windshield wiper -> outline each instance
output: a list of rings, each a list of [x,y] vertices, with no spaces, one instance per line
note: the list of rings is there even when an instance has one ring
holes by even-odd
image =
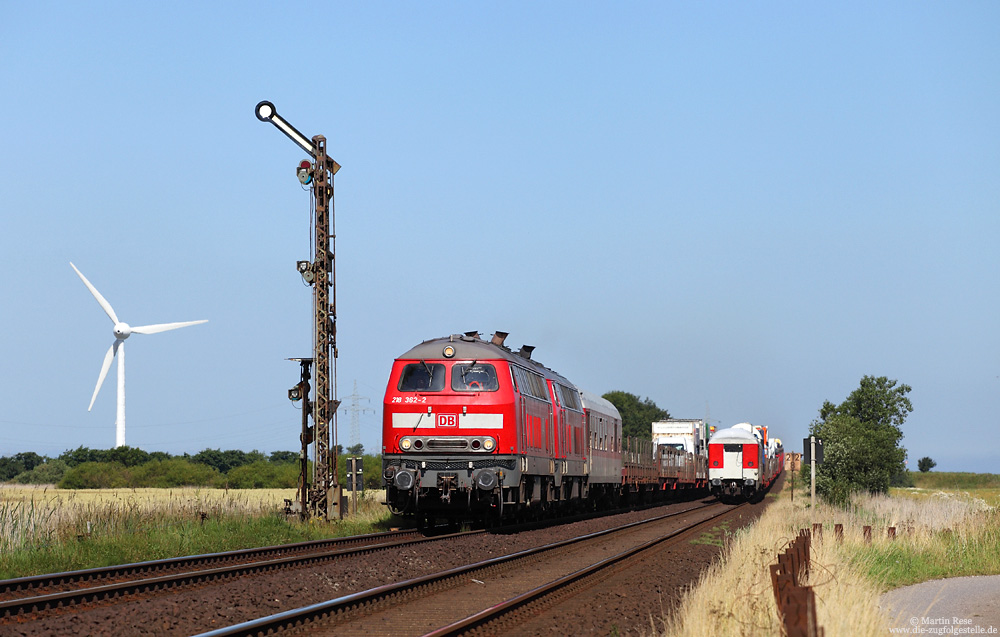
[[[477,359],[474,359],[471,364],[465,367],[462,372],[462,377],[463,383],[466,383],[466,374],[473,369],[477,362]]]
[[[433,380],[434,374],[432,370],[425,361],[426,360],[421,359],[420,362],[428,374],[428,391],[433,385]]]

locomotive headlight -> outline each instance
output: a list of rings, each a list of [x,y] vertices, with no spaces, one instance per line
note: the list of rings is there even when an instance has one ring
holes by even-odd
[[[453,358],[455,355],[455,348],[450,345],[446,345],[443,350],[443,356],[446,358]]]
[[[399,444],[400,448],[404,451],[410,450],[412,443],[409,438],[402,438]]]
[[[492,438],[485,438],[483,441],[483,446],[484,450],[489,451],[493,451],[496,446],[496,441]]]

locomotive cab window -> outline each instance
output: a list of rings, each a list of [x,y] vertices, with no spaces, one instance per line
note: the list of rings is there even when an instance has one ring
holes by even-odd
[[[743,445],[739,444],[724,444],[724,451],[729,452],[743,452]]]
[[[475,362],[471,364],[457,363],[452,367],[452,379],[451,386],[454,391],[496,391],[500,388],[495,368],[492,364]]]
[[[406,365],[401,374],[398,389],[402,392],[435,392],[444,390],[445,370],[444,365],[439,363],[428,363],[420,362]]]

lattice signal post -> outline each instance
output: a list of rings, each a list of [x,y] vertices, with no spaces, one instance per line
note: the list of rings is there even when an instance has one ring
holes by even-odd
[[[336,385],[336,361],[337,357],[333,191],[333,178],[341,166],[327,155],[326,138],[320,134],[309,139],[278,115],[273,104],[263,100],[254,108],[258,120],[271,123],[312,157],[300,163],[297,172],[300,183],[311,186],[315,217],[313,262],[299,261],[297,268],[304,281],[312,286],[314,301],[314,343],[315,397],[311,404],[314,427],[314,478],[306,500],[308,510],[303,513],[327,519],[342,517],[341,502],[342,489],[337,480],[337,454],[330,451],[336,448],[336,417],[339,404]]]

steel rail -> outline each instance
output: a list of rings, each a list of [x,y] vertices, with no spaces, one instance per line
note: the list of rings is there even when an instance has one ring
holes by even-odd
[[[703,509],[720,505],[714,502],[703,505],[595,532],[498,557],[395,583],[381,586],[322,602],[202,633],[197,637],[265,636],[283,629],[325,619],[353,609],[362,608],[378,602],[394,600],[407,592],[423,588],[442,587],[450,580],[461,578],[475,572],[503,566],[557,549]]]
[[[455,637],[486,626],[491,623],[502,619],[507,615],[535,603],[543,602],[545,598],[553,596],[573,585],[644,552],[654,549],[666,548],[659,545],[666,543],[668,547],[694,531],[747,505],[743,503],[707,519],[657,538],[547,583],[436,630],[427,633],[422,637]]]
[[[337,559],[346,556],[469,535],[486,533],[482,530],[472,531],[406,540],[390,541],[266,560],[120,582],[80,589],[0,601],[0,618],[15,616],[27,613],[37,613],[50,609],[99,601],[137,593],[170,589],[185,585],[226,578],[295,567]]]

